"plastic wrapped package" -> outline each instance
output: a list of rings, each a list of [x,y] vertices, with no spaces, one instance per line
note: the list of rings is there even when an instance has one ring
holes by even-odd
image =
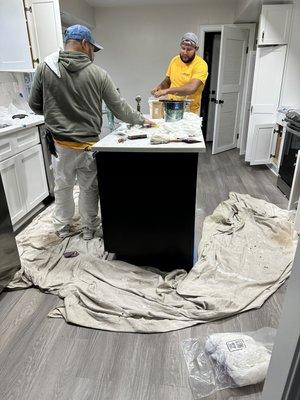
[[[256,331],[241,333],[242,332],[219,333],[200,338],[193,338],[182,341],[183,352],[189,373],[189,378],[190,384],[193,394],[195,400],[208,396],[219,390],[245,386],[262,382],[265,378],[267,373],[276,332],[274,328],[267,327]]]

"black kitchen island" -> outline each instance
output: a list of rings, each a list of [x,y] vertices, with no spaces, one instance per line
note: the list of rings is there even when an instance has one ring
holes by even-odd
[[[136,265],[156,267],[168,271],[178,268],[191,269],[194,259],[194,238],[198,154],[205,151],[204,141],[195,144],[179,143],[173,143],[158,145],[151,145],[149,139],[128,140],[122,143],[118,142],[119,136],[113,132],[92,147],[97,151],[96,158],[97,164],[104,244],[105,250],[116,254],[116,258]]]

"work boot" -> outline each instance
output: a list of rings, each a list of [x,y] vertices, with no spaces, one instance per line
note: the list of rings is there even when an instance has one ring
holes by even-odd
[[[94,230],[93,230],[88,227],[84,227],[82,228],[83,238],[85,240],[91,240],[93,238],[94,234]]]
[[[69,236],[71,236],[70,225],[66,224],[68,225],[66,225],[62,228],[60,230],[56,231],[57,236],[62,239],[64,239]]]

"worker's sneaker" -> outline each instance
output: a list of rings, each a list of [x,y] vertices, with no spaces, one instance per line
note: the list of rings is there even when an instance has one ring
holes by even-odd
[[[69,236],[71,236],[70,224],[69,226],[68,224],[66,225],[62,228],[60,230],[56,231],[57,236],[62,239],[64,239]]]
[[[88,227],[83,227],[82,231],[83,235],[83,239],[86,240],[91,240],[93,238],[94,234],[94,230],[93,230]]]

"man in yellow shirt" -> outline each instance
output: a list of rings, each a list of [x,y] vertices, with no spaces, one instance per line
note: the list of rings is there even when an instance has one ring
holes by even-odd
[[[168,95],[168,98],[176,100],[188,99],[192,100],[190,107],[190,111],[198,114],[200,108],[202,92],[208,75],[208,69],[207,64],[201,57],[196,54],[199,48],[199,44],[197,36],[193,33],[189,32],[182,37],[180,45],[180,54],[174,57],[171,61],[167,70],[166,77],[159,85],[154,88],[151,92],[157,98]]]

